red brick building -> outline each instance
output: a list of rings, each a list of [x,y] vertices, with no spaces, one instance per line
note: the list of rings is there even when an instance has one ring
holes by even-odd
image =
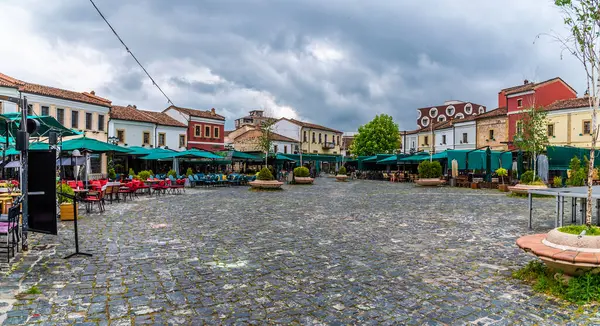
[[[224,144],[224,133],[225,117],[216,113],[214,108],[208,111],[199,110],[174,106],[173,105],[163,111],[165,113],[188,126],[187,133],[187,149],[195,148],[210,151],[220,151],[225,149]]]
[[[527,80],[521,85],[508,88],[501,90],[498,95],[498,107],[506,106],[508,118],[508,140],[513,142],[518,126],[517,126],[522,117],[523,111],[533,107],[539,108],[548,106],[558,100],[576,98],[578,93],[563,80],[558,77],[538,83],[530,82]],[[508,148],[515,149],[512,145]]]

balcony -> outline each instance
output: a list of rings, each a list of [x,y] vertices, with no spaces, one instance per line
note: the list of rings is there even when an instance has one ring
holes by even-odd
[[[335,143],[333,142],[324,142],[322,148],[325,149],[334,149],[335,147]]]

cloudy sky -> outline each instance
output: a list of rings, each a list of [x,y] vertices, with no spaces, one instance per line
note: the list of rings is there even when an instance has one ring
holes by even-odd
[[[302,119],[345,131],[353,131],[379,113],[391,114],[403,129],[414,129],[416,125],[416,108],[442,104],[445,100],[456,99],[473,102],[495,108],[499,89],[520,84],[525,79],[538,81],[560,76],[583,95],[585,79],[577,62],[569,57],[561,59],[560,46],[549,37],[535,38],[538,34],[556,31],[566,35],[561,16],[551,0],[453,1],[427,0],[201,0],[95,0],[97,4],[114,27],[176,105],[202,109],[214,107],[228,119],[227,126],[231,130],[235,118],[245,115],[251,109],[262,108],[276,115]],[[23,80],[80,91],[95,90],[97,95],[109,98],[116,104],[136,104],[140,108],[159,111],[167,107],[166,101],[130,57],[87,0],[1,0],[0,35],[3,41],[0,52],[0,72]]]

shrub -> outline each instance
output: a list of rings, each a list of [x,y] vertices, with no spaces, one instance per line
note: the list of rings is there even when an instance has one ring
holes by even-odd
[[[563,186],[562,177],[558,176],[555,176],[553,180],[553,185],[558,188]]]
[[[308,177],[310,176],[310,172],[308,169],[308,168],[302,166],[300,167],[295,168],[293,172],[295,177]]]
[[[345,167],[344,166],[340,167],[340,168],[338,172],[339,175],[346,175],[347,173],[347,171]]]
[[[420,178],[440,178],[442,175],[442,168],[441,164],[437,161],[433,161],[431,162],[426,160],[426,161],[421,162],[418,167],[418,173]]]
[[[257,178],[259,180],[267,181],[274,180],[273,174],[271,172],[267,167],[265,167],[258,173]]]
[[[177,176],[177,174],[175,170],[172,169],[168,171],[167,176],[172,176],[176,178]]]
[[[63,193],[65,194],[74,196],[75,194],[73,190],[70,186],[66,184],[61,183],[57,185],[57,193]],[[59,204],[67,203],[71,203],[73,202],[71,198],[68,198],[59,194],[57,194],[57,196]]]
[[[496,173],[499,177],[504,177],[508,175],[508,171],[506,169],[502,168],[499,168],[495,171]]]
[[[143,181],[147,180],[150,176],[150,171],[142,170],[144,171],[140,171],[138,175],[138,178]]]
[[[187,168],[186,175],[186,176],[190,177],[189,176],[193,175],[193,170],[191,168]]]
[[[150,175],[154,176],[155,175],[153,171],[151,170],[147,171],[151,174]]]
[[[116,173],[114,168],[110,168],[108,172],[108,177],[111,181],[112,180],[116,179]]]
[[[538,181],[542,180],[538,177],[540,176],[535,176],[535,180],[534,177],[533,171],[530,170],[525,172],[521,175],[520,182],[522,184],[530,185],[534,183],[534,181]]]
[[[135,176],[136,175],[133,169],[131,167],[129,170],[129,176]]]

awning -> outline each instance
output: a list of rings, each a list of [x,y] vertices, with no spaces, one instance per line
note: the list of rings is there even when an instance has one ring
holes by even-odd
[[[192,149],[180,152],[175,151],[161,152],[156,152],[140,158],[146,160],[171,160],[175,158],[188,159],[204,159],[219,160],[223,160],[223,156],[216,155],[210,152],[198,150],[199,149]]]
[[[403,158],[410,156],[409,154],[396,154],[398,155],[393,155],[382,159],[377,161],[377,164],[386,165],[391,165],[398,164],[398,161]]]
[[[231,151],[226,151],[216,152],[215,154],[222,156],[223,157],[227,157],[230,153],[232,159],[237,160],[258,161],[262,160],[262,158],[258,156],[240,151],[233,150]]]
[[[457,161],[459,170],[486,170],[486,150],[446,150],[448,162]],[[501,166],[508,170],[512,169],[512,153],[508,152],[491,151],[491,170],[494,171]]]
[[[80,137],[63,142],[61,147],[62,151],[72,151],[76,149],[82,151],[88,151],[96,153],[105,153],[109,152],[126,153],[130,152],[130,150],[124,147],[119,146],[104,142],[95,139],[84,137]]]
[[[419,152],[419,153],[409,156],[402,158],[397,161],[401,162],[417,162],[429,158],[429,153],[423,152]]]
[[[549,166],[549,170],[569,170],[570,161],[573,157],[577,157],[583,164],[584,157],[590,158],[590,151],[584,148],[580,148],[563,146],[547,146],[547,154]],[[600,166],[600,151],[596,150],[595,153],[595,160],[594,165],[595,167]]]

